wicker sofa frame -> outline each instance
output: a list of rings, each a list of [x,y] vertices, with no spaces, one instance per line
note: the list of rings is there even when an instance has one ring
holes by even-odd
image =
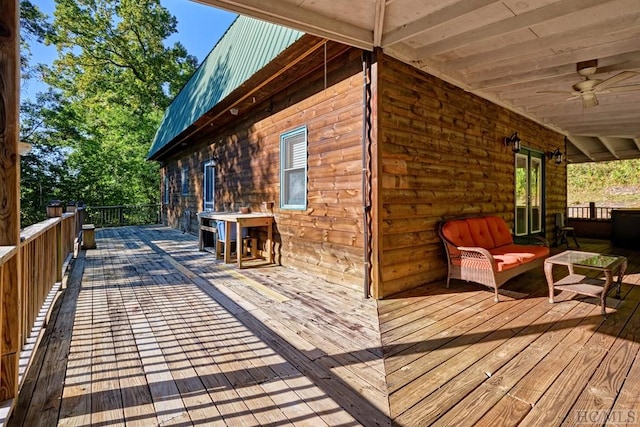
[[[479,283],[493,289],[495,293],[494,301],[499,303],[499,296],[498,289],[509,280],[514,277],[530,270],[543,267],[545,258],[536,258],[526,261],[515,267],[499,271],[497,261],[488,249],[478,246],[459,246],[445,237],[443,233],[443,227],[450,221],[469,219],[469,216],[464,218],[455,218],[440,222],[438,226],[438,233],[444,244],[447,258],[448,269],[447,282],[449,288],[451,279],[456,279]],[[514,239],[512,235],[513,243],[525,252],[528,245],[549,247],[548,241],[542,237],[536,236],[519,237]]]

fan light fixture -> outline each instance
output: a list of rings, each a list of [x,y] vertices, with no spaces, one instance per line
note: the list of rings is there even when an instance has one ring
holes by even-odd
[[[521,147],[521,139],[518,137],[517,132],[512,132],[514,133],[510,136],[504,138],[503,143],[505,147],[507,147],[511,146],[512,150],[514,153],[518,153],[520,151]]]
[[[554,151],[551,151],[547,152],[547,156],[549,160],[554,159],[555,163],[558,165],[562,163],[564,155],[563,154],[557,147]]]
[[[571,90],[549,90],[539,91],[538,93],[567,94],[571,95],[567,100],[581,99],[583,108],[590,108],[599,105],[598,97],[602,94],[606,94],[616,92],[627,92],[640,90],[640,83],[620,85],[620,83],[634,77],[638,76],[639,72],[630,70],[624,71],[603,80],[591,77],[598,73],[598,60],[593,60],[578,62],[576,65],[576,71],[584,79],[571,86]],[[604,72],[608,68],[612,70],[611,66],[607,67],[603,67],[599,72]]]

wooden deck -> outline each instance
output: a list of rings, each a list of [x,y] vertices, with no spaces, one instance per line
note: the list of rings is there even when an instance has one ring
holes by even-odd
[[[640,425],[640,285],[640,276],[639,253],[611,248],[601,242],[583,242],[582,250],[617,253],[630,259],[622,290],[623,300],[608,298],[607,320],[600,315],[599,300],[566,292],[556,293],[555,304],[548,303],[548,290],[542,269],[512,279],[501,292],[501,303],[493,303],[492,292],[456,280],[449,289],[442,285],[434,285],[379,302],[379,313],[391,414],[396,424],[406,426],[446,425],[457,426],[501,426],[604,425],[609,415],[608,425]],[[555,268],[554,274],[562,274],[561,268]]]
[[[97,230],[97,249],[88,251],[78,259],[66,291],[55,306],[49,330],[41,342],[42,369],[31,369],[9,425],[40,426],[138,425],[321,426],[390,425],[375,301],[363,299],[357,292],[274,266],[241,271],[216,262],[211,254],[197,251],[197,240],[193,236],[161,227],[129,227]]]
[[[480,286],[454,281],[450,290],[439,282],[384,301],[364,300],[359,292],[280,267],[264,266],[240,271],[215,261],[211,254],[197,251],[196,238],[164,227],[129,227],[97,230],[97,249],[83,252],[56,303],[33,368],[29,371],[9,426],[94,425],[248,425],[368,426],[481,425],[603,425],[608,413],[619,422],[608,425],[639,425],[640,417],[640,285],[640,253],[611,249],[602,242],[591,242],[583,249],[627,255],[630,261],[621,300],[609,298],[607,320],[601,316],[596,300],[561,292],[550,305],[543,271],[534,271],[515,278],[501,292],[501,303],[493,303],[493,293]]]

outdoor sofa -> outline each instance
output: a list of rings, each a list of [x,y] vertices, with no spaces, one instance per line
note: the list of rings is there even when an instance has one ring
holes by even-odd
[[[540,237],[518,238],[518,243],[514,243],[514,237],[503,218],[495,216],[461,218],[444,221],[439,224],[438,231],[445,247],[448,265],[447,288],[452,278],[479,283],[494,289],[495,293],[494,301],[499,302],[498,289],[508,280],[522,273],[535,268],[542,268],[544,260],[550,253],[548,241]]]

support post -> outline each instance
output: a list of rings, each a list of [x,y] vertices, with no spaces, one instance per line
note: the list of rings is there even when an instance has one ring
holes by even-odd
[[[596,219],[597,215],[596,214],[596,209],[595,202],[589,202],[589,218],[592,219]]]
[[[20,183],[19,156],[19,87],[20,83],[19,28],[19,0],[5,0],[0,2],[0,246],[20,246],[20,206],[19,187]],[[21,250],[17,250],[14,258],[10,261],[1,283],[0,302],[0,337],[2,338],[0,364],[0,402],[15,397],[18,389],[18,370],[19,352],[21,345],[21,298],[20,291],[22,283]]]

